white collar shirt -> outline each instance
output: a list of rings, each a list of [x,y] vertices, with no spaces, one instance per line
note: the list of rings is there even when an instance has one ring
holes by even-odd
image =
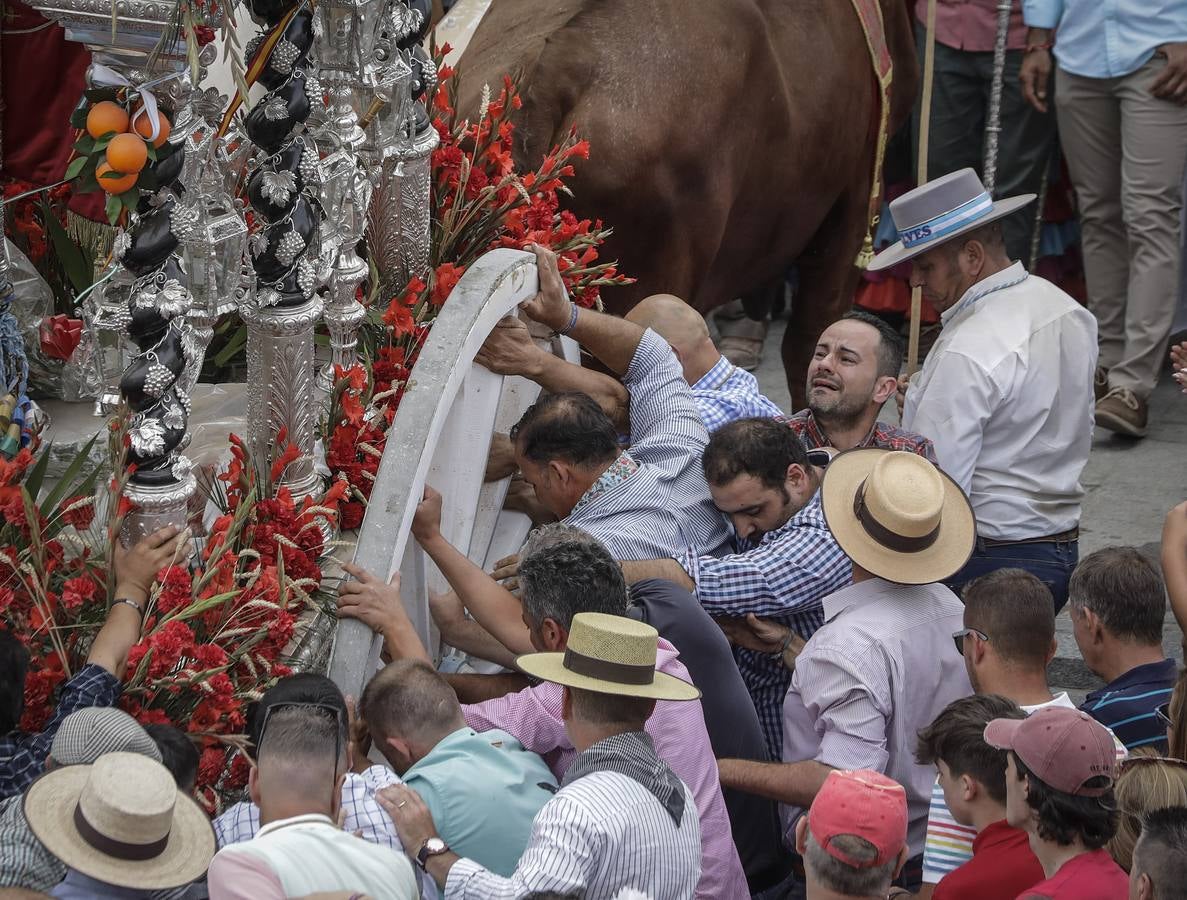
[[[979,536],[999,540],[1019,540],[1060,534],[1078,525],[1083,491],[1079,480],[1091,448],[1094,413],[1093,377],[1097,356],[1097,326],[1093,315],[1062,291],[1017,263],[971,287],[957,304],[942,314],[943,330],[905,396],[903,427],[932,438],[941,468],[965,490],[976,514]]]
[[[787,762],[813,760],[841,770],[869,769],[883,773],[903,785],[907,794],[910,856],[923,852],[929,802],[935,775],[934,767],[918,765],[914,757],[917,735],[949,702],[972,693],[964,663],[950,636],[962,627],[963,605],[943,584],[901,585],[873,577],[833,593],[823,600],[825,624],[810,638],[798,658],[784,706],[783,760]],[[801,810],[784,806],[785,842]]]

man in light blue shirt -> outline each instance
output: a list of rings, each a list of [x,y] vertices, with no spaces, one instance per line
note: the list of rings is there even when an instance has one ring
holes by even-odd
[[[375,745],[408,787],[416,791],[428,807],[445,843],[459,854],[500,875],[511,876],[526,846],[535,816],[559,788],[544,760],[504,731],[492,730],[479,733],[467,726],[454,691],[430,665],[417,659],[396,660],[379,671],[367,686],[360,701],[360,713]],[[421,848],[405,848],[414,854]]]
[[[1026,53],[1019,76],[1025,98],[1040,110],[1046,110],[1053,52],[1055,61],[1055,105],[1062,146],[1080,206],[1083,254],[1090,308],[1098,319],[1099,359],[1095,380],[1097,425],[1133,438],[1146,434],[1149,396],[1159,375],[1176,308],[1180,260],[1179,242],[1184,166],[1187,159],[1187,13],[1186,0],[1023,0],[1024,20],[1029,27]]]

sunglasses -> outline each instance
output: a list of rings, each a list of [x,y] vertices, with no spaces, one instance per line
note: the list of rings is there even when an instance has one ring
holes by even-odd
[[[806,451],[807,459],[809,464],[814,467],[821,468],[826,468],[831,461],[834,455],[827,450],[818,448]]]
[[[973,628],[965,628],[953,633],[952,637],[957,650],[959,654],[964,655],[964,640],[967,636],[972,635],[984,642],[988,642],[990,639],[988,635],[983,632]]]
[[[1169,728],[1173,727],[1173,722],[1170,715],[1170,703],[1169,701],[1156,707],[1156,715],[1164,727]]]
[[[338,763],[341,757],[344,725],[343,718],[343,711],[338,707],[326,703],[308,702],[279,702],[268,706],[265,711],[259,734],[259,745],[255,749],[257,760],[260,748],[263,744],[271,716],[276,710],[286,710],[299,709],[313,711],[318,715],[322,715],[333,720],[335,724],[334,731],[334,751],[332,759],[336,779]],[[337,790],[336,783],[331,786],[331,809]]]

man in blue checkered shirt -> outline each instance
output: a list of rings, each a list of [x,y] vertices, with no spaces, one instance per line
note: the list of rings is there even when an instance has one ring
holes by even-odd
[[[11,634],[0,632],[0,696],[6,701],[0,709],[0,799],[11,797],[24,791],[43,770],[54,738],[63,720],[71,713],[87,707],[116,705],[129,650],[140,639],[143,614],[156,573],[180,557],[183,544],[188,547],[189,534],[171,526],[154,532],[129,549],[117,547],[114,553],[116,590],[106,621],[94,639],[87,661],[62,687],[54,713],[38,733],[26,733],[18,727],[23,710],[24,678],[28,661],[28,655]]]
[[[737,552],[721,557],[701,555],[691,549],[677,559],[625,562],[621,565],[629,583],[647,577],[669,578],[693,591],[711,616],[722,619],[729,634],[730,620],[764,617],[791,628],[791,634],[806,639],[823,624],[822,598],[851,583],[851,564],[826,527],[818,493],[819,477],[798,437],[784,424],[768,417],[736,420],[712,434],[702,464],[716,506],[731,519],[735,531]],[[739,646],[734,653],[760,719],[773,759],[782,758],[782,703],[792,675],[783,662],[782,645],[765,652]]]

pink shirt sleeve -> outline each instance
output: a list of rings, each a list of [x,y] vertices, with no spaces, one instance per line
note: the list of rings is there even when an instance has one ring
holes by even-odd
[[[263,859],[253,854],[237,852],[233,846],[215,853],[208,870],[207,884],[211,900],[284,900],[285,894],[278,877]]]
[[[544,684],[477,704],[463,705],[463,714],[468,725],[476,731],[484,731],[496,728],[507,732],[521,742],[526,749],[542,755],[558,749],[567,749],[571,747],[561,716],[561,689],[556,685]]]

